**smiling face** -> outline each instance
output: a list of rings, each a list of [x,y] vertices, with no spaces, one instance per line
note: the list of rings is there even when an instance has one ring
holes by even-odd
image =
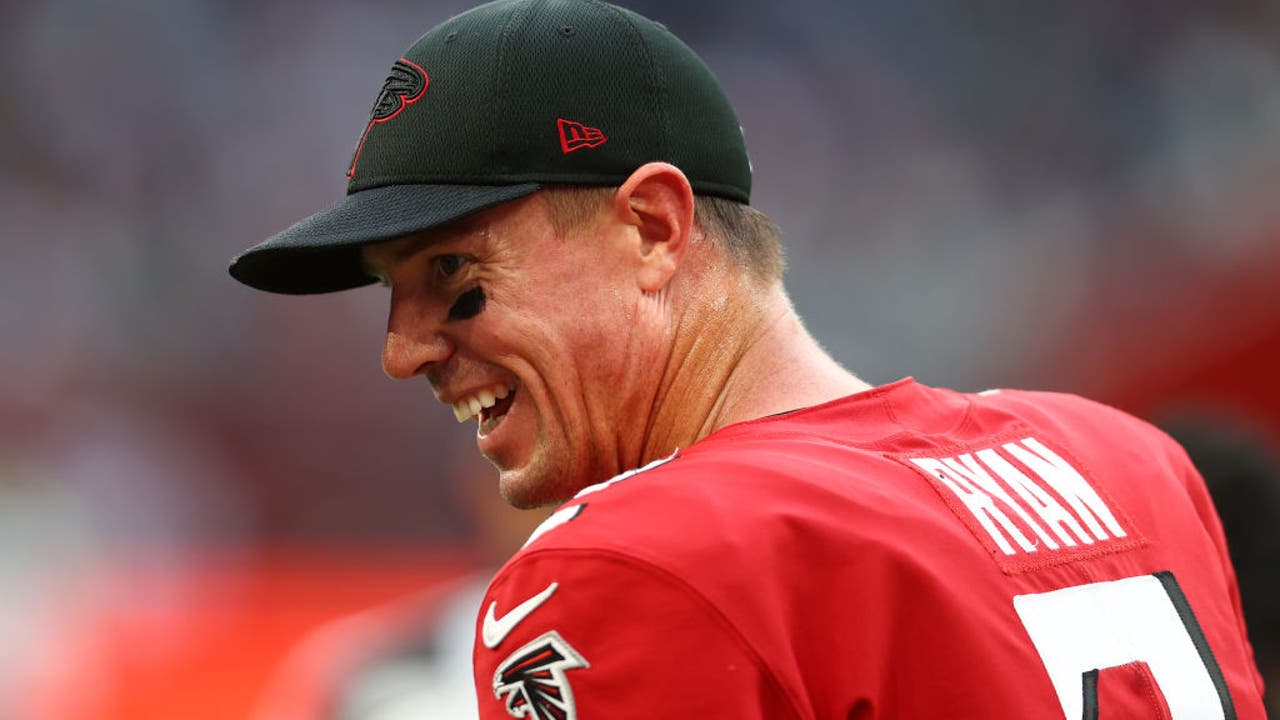
[[[637,229],[604,211],[578,228],[561,231],[554,226],[542,192],[427,233],[371,246],[364,250],[365,265],[391,287],[391,300],[383,358],[384,371],[393,378],[426,377],[440,401],[450,406],[461,421],[476,420],[478,448],[499,469],[501,493],[511,504],[526,508],[567,498],[582,487],[631,468],[638,458],[660,372],[660,329],[641,308],[644,294],[636,279],[642,264],[636,257]]]

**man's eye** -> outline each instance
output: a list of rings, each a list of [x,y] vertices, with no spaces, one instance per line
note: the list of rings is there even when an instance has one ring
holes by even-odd
[[[439,256],[436,260],[437,270],[441,278],[448,279],[457,273],[462,267],[466,260],[462,255],[451,254]]]

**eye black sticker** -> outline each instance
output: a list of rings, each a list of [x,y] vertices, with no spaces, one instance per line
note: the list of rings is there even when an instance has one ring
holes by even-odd
[[[461,294],[449,311],[447,319],[451,322],[471,319],[484,310],[487,299],[483,290],[479,285]]]

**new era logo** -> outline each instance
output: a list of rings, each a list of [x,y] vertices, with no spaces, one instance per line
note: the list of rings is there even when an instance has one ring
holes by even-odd
[[[599,129],[587,126],[577,122],[563,119],[557,119],[562,149],[564,155],[583,148],[594,148],[606,142],[607,138]]]

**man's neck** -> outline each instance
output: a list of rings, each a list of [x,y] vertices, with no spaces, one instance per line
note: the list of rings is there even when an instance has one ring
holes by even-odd
[[[835,362],[805,330],[781,287],[748,291],[748,302],[699,303],[676,324],[675,337],[646,430],[641,465],[669,454],[675,449],[684,448],[728,425],[827,402],[871,387]]]

